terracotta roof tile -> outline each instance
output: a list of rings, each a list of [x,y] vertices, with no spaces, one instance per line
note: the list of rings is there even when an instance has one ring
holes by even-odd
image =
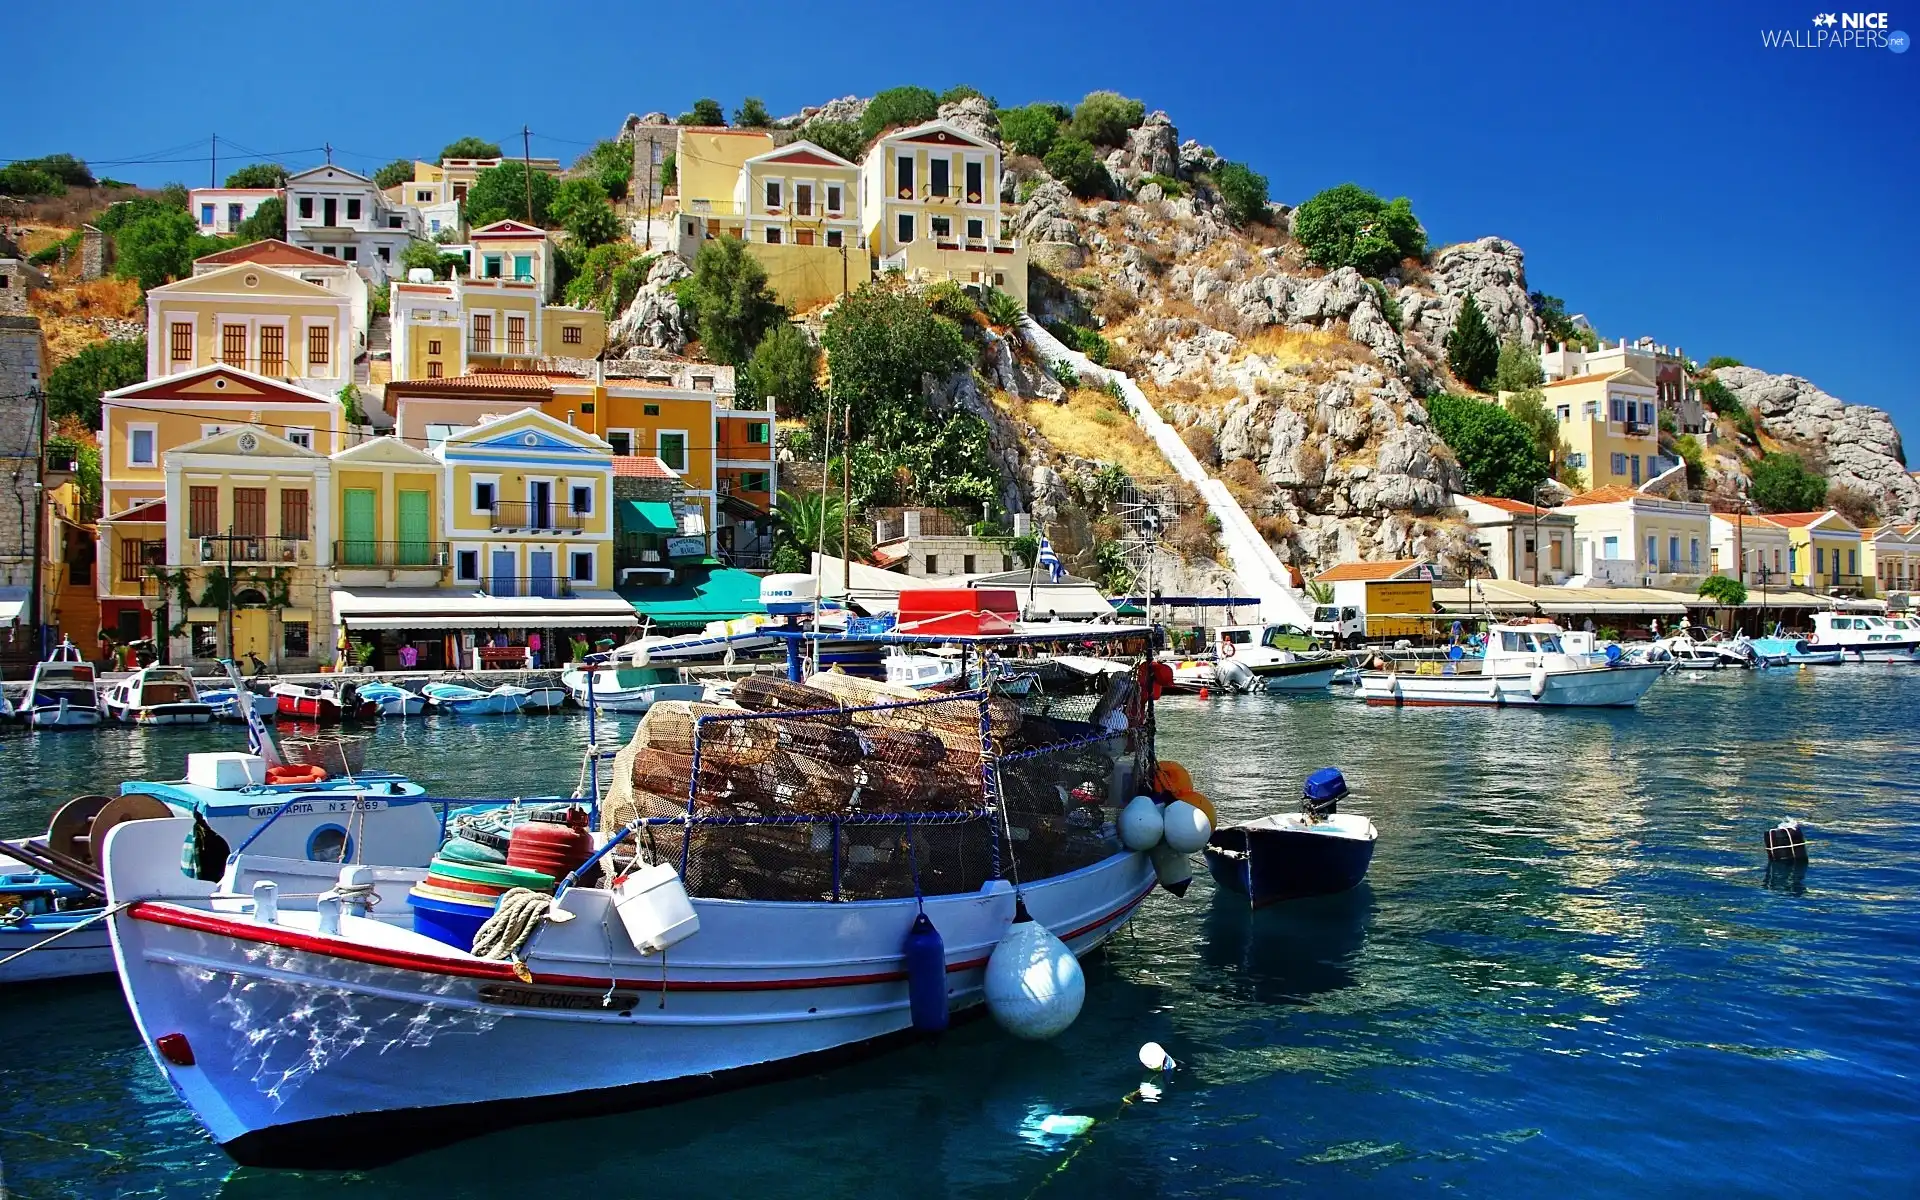
[[[199,263],[226,265],[248,262],[270,266],[323,266],[337,268],[350,265],[342,260],[304,249],[278,239],[266,239],[239,247],[211,254],[195,260]]]
[[[1470,495],[1468,499],[1509,512],[1532,516],[1537,513],[1543,515],[1551,513],[1552,509],[1544,507],[1537,507],[1529,503],[1500,497],[1481,495]]]
[[[1769,514],[1769,519],[1776,524],[1788,528],[1806,528],[1828,517],[1837,515],[1831,509],[1812,512],[1779,513]]]
[[[1590,373],[1548,383],[1543,386],[1547,388],[1584,384],[1611,379],[1630,372],[1622,370],[1608,372]]]
[[[399,389],[406,394],[507,395],[529,395],[547,397],[551,395],[551,385],[545,376],[532,374],[477,372],[466,375],[432,379],[397,380],[388,384],[388,391]]]
[[[1608,485],[1573,497],[1566,502],[1566,506],[1588,505],[1619,502],[1648,495],[1631,487],[1620,485]]]
[[[1407,559],[1370,562],[1353,562],[1340,564],[1315,576],[1316,581],[1388,580],[1420,564],[1418,560]]]
[[[616,478],[632,478],[678,480],[679,476],[670,470],[659,458],[651,456],[614,456],[612,460],[613,473]]]

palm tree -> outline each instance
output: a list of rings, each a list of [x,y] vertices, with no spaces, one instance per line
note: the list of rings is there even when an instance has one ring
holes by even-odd
[[[1308,597],[1317,605],[1327,605],[1334,603],[1334,589],[1332,584],[1310,579],[1305,585],[1304,589]]]
[[[775,506],[778,525],[777,538],[808,556],[822,546],[826,553],[838,555],[841,543],[844,505],[838,494],[801,494],[783,489]],[[872,530],[855,518],[846,524],[849,554],[862,559],[872,550]]]

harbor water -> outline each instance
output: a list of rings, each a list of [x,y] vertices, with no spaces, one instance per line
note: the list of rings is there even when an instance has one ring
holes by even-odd
[[[1353,894],[1250,913],[1200,876],[1184,901],[1160,893],[1089,970],[1087,1005],[1074,1028],[1047,1044],[1016,1043],[984,1021],[847,1068],[667,1108],[500,1132],[369,1173],[234,1172],[148,1062],[112,980],[35,986],[0,994],[0,1164],[7,1196],[395,1197],[669,1193],[679,1200],[713,1197],[1423,1196],[1911,1196],[1920,1159],[1920,750],[1914,742],[1920,667],[1865,667],[1667,677],[1636,711],[1387,710],[1329,697],[1176,699],[1162,705],[1163,755],[1184,761],[1227,819],[1292,807],[1310,769],[1338,764],[1354,787],[1342,810],[1368,814],[1383,832],[1368,884]],[[574,787],[586,721],[575,715],[387,721],[369,758],[450,795],[562,795]],[[0,734],[0,831],[38,833],[55,804],[131,777],[177,777],[187,750],[234,747],[236,730],[108,727],[92,734]],[[1813,861],[1799,869],[1764,862],[1762,831],[1786,815],[1808,824]],[[1135,1051],[1157,1040],[1182,1064],[1146,1099]],[[475,1063],[476,1072],[541,1071],[540,1062]],[[1076,1137],[1048,1116],[1094,1118]]]

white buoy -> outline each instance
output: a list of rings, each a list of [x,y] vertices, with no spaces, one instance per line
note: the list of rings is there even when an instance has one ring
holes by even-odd
[[[1540,699],[1547,687],[1548,679],[1548,674],[1545,666],[1535,667],[1531,674],[1529,684],[1529,692],[1534,699]]]
[[[1211,822],[1205,813],[1195,806],[1184,801],[1176,800],[1166,806],[1163,816],[1164,831],[1163,838],[1166,845],[1177,851],[1190,854],[1200,851],[1207,845],[1213,831]]]
[[[1159,883],[1168,891],[1176,896],[1184,896],[1192,880],[1192,869],[1188,856],[1163,842],[1149,852]]]
[[[1164,830],[1164,817],[1160,808],[1148,795],[1137,795],[1120,811],[1119,830],[1122,842],[1129,850],[1148,851],[1161,843]]]
[[[1139,1060],[1147,1069],[1157,1071],[1171,1071],[1177,1069],[1177,1063],[1159,1043],[1150,1041],[1142,1046],[1138,1053]]]
[[[985,971],[984,989],[987,1008],[1003,1029],[1026,1040],[1047,1040],[1068,1028],[1077,1017],[1085,999],[1085,977],[1076,957],[1064,943],[1028,915],[1023,902],[1018,900],[1015,919],[992,952]]]

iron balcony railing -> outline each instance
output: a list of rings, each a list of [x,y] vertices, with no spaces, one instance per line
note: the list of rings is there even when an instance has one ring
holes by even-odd
[[[517,340],[512,338],[474,339],[469,340],[468,353],[476,355],[518,357],[530,356],[536,353],[530,340],[524,338]]]
[[[563,504],[514,501],[499,501],[493,505],[491,524],[494,531],[517,530],[529,530],[567,532],[579,532],[584,526],[585,516],[571,511]]]
[[[485,595],[497,597],[527,597],[562,598],[573,595],[573,583],[568,579],[552,576],[503,576],[497,575],[478,580],[478,590]]]
[[[445,568],[449,562],[449,543],[442,541],[384,541],[348,539],[334,542],[334,564],[340,567],[429,568]]]
[[[236,535],[189,535],[190,552],[197,563],[207,565],[223,565],[229,561],[236,563],[299,563],[311,561],[311,542],[304,537]]]

